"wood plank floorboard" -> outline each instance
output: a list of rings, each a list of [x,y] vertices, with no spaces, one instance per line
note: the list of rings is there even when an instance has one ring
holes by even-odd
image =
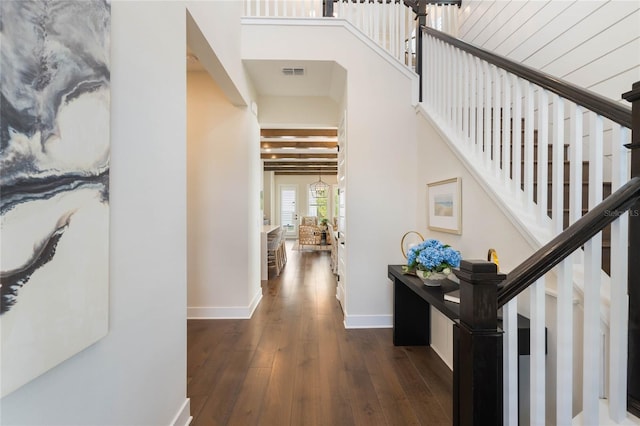
[[[444,426],[452,424],[452,373],[440,358],[428,347],[393,347],[391,329],[344,329],[342,310],[336,298],[336,281],[330,269],[330,256],[328,252],[292,250],[293,243],[289,242],[287,248],[288,261],[279,277],[262,282],[263,297],[251,320],[189,320],[187,324],[187,393],[191,401],[192,426],[236,425],[291,426],[323,425],[338,426],[379,426],[426,425]]]

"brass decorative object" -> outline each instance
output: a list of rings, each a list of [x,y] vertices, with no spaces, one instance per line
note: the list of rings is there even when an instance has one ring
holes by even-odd
[[[407,252],[412,246],[424,241],[424,237],[420,233],[416,231],[407,231],[403,236],[401,240],[401,250],[403,255],[407,260]],[[419,238],[419,240],[416,244],[416,239]]]

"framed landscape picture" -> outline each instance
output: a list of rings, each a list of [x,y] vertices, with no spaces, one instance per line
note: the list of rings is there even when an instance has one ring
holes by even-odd
[[[457,177],[427,184],[427,220],[428,228],[432,230],[457,234],[461,234],[462,230],[461,207],[461,178]]]

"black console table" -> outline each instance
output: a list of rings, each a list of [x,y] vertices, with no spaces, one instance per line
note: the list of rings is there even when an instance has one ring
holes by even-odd
[[[458,289],[458,284],[448,279],[440,280],[440,286],[426,286],[417,276],[403,274],[401,265],[388,265],[388,277],[394,284],[394,308],[393,343],[397,346],[411,346],[430,345],[430,305],[453,321],[459,320],[459,304],[444,300],[444,294]],[[530,330],[529,319],[518,314],[518,349],[519,355],[530,355]]]

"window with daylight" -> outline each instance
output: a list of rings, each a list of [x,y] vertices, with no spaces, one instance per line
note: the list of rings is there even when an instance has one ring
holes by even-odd
[[[316,196],[317,194],[309,188],[308,193],[308,216],[316,216],[320,220],[328,217],[328,191],[324,191],[323,196]]]

